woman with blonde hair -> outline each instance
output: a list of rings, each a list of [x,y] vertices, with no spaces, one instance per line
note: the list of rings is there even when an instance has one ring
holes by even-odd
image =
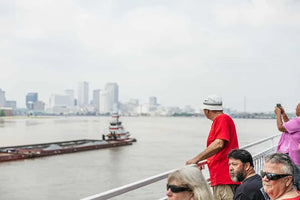
[[[197,167],[191,166],[185,166],[185,167],[170,174],[169,175],[168,177],[167,192],[166,194],[168,198],[168,200],[213,200],[212,192],[211,191],[201,171]]]

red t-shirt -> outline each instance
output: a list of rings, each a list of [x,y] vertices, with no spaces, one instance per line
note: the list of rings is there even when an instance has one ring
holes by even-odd
[[[282,200],[300,200],[300,192],[298,191],[297,191],[299,195],[297,197],[284,199]]]
[[[233,149],[239,149],[235,125],[231,117],[225,114],[222,114],[217,117],[213,121],[209,135],[207,141],[207,146],[209,146],[213,141],[217,139],[221,139],[227,141],[224,148],[216,154],[207,159],[207,163],[209,168],[211,182],[211,186],[219,185],[224,184],[239,184],[241,183],[232,181],[229,172],[229,168],[227,154]]]

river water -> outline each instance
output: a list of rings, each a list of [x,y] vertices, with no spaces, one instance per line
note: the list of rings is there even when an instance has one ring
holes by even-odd
[[[152,176],[183,166],[186,160],[190,159],[205,148],[207,135],[212,122],[205,118],[163,117],[121,117],[124,127],[138,140],[133,145],[113,148],[90,151],[17,161],[0,163],[0,199],[9,200],[68,200],[79,199]],[[0,146],[7,146],[51,142],[81,139],[100,139],[108,129],[110,117],[52,117],[45,118],[0,119]],[[275,120],[265,119],[235,119],[240,147],[263,138],[278,134]],[[112,199],[127,199],[148,200],[162,198],[165,194],[165,180]]]

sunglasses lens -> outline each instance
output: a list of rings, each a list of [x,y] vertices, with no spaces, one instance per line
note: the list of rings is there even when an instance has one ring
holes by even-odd
[[[264,172],[262,170],[260,174],[263,179],[266,174],[265,172]]]
[[[181,191],[180,188],[174,187],[170,187],[171,191],[174,193],[179,193]]]
[[[287,174],[280,174],[268,173],[261,171],[261,177],[264,178],[266,176],[268,180],[277,180],[284,177],[289,176],[291,175]]]
[[[191,191],[191,189],[190,188],[182,187],[174,185],[171,185],[167,184],[167,190],[169,190],[170,189],[172,193],[177,193],[185,191]]]

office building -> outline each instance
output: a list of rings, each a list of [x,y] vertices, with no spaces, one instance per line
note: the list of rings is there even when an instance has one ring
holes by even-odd
[[[27,93],[26,98],[26,103],[25,101],[26,105],[26,108],[29,110],[33,110],[33,107],[34,103],[38,101],[38,93]]]
[[[67,94],[63,94],[61,95],[55,94],[50,97],[49,105],[50,107],[50,113],[57,114],[67,114],[74,113],[74,99],[72,95]]]
[[[80,82],[78,85],[78,97],[77,102],[79,107],[85,107],[89,105],[89,86],[88,82]]]
[[[13,109],[13,111],[16,111],[17,107],[17,105],[16,101],[13,101],[9,100],[7,101],[6,102],[5,107],[8,107]]]
[[[109,103],[108,108],[110,111],[111,112],[117,112],[119,107],[119,88],[117,83],[107,83],[105,86],[105,91],[107,92],[107,96]]]
[[[119,110],[123,111],[122,112],[127,114],[128,115],[137,115],[137,109],[139,105],[139,100],[137,99],[131,99],[126,103],[124,104],[120,104],[119,106]]]
[[[64,91],[66,96],[67,95],[68,95],[70,99],[70,105],[71,107],[75,107],[76,106],[76,102],[74,92],[74,90],[70,89],[68,89]]]
[[[93,91],[93,97],[92,104],[95,109],[96,112],[99,112],[100,106],[100,92],[101,90],[99,89],[97,89]]]
[[[5,107],[6,102],[5,91],[4,91],[0,89],[0,107]]]
[[[36,101],[38,102],[34,102],[33,106],[33,110],[37,112],[44,112],[45,110],[45,103],[41,101]]]
[[[157,104],[157,98],[153,96],[151,97],[149,97],[149,105],[154,106],[158,105]]]
[[[111,113],[111,104],[109,94],[107,91],[100,91],[100,103],[101,101],[99,108],[99,113],[102,114],[106,114]]]

